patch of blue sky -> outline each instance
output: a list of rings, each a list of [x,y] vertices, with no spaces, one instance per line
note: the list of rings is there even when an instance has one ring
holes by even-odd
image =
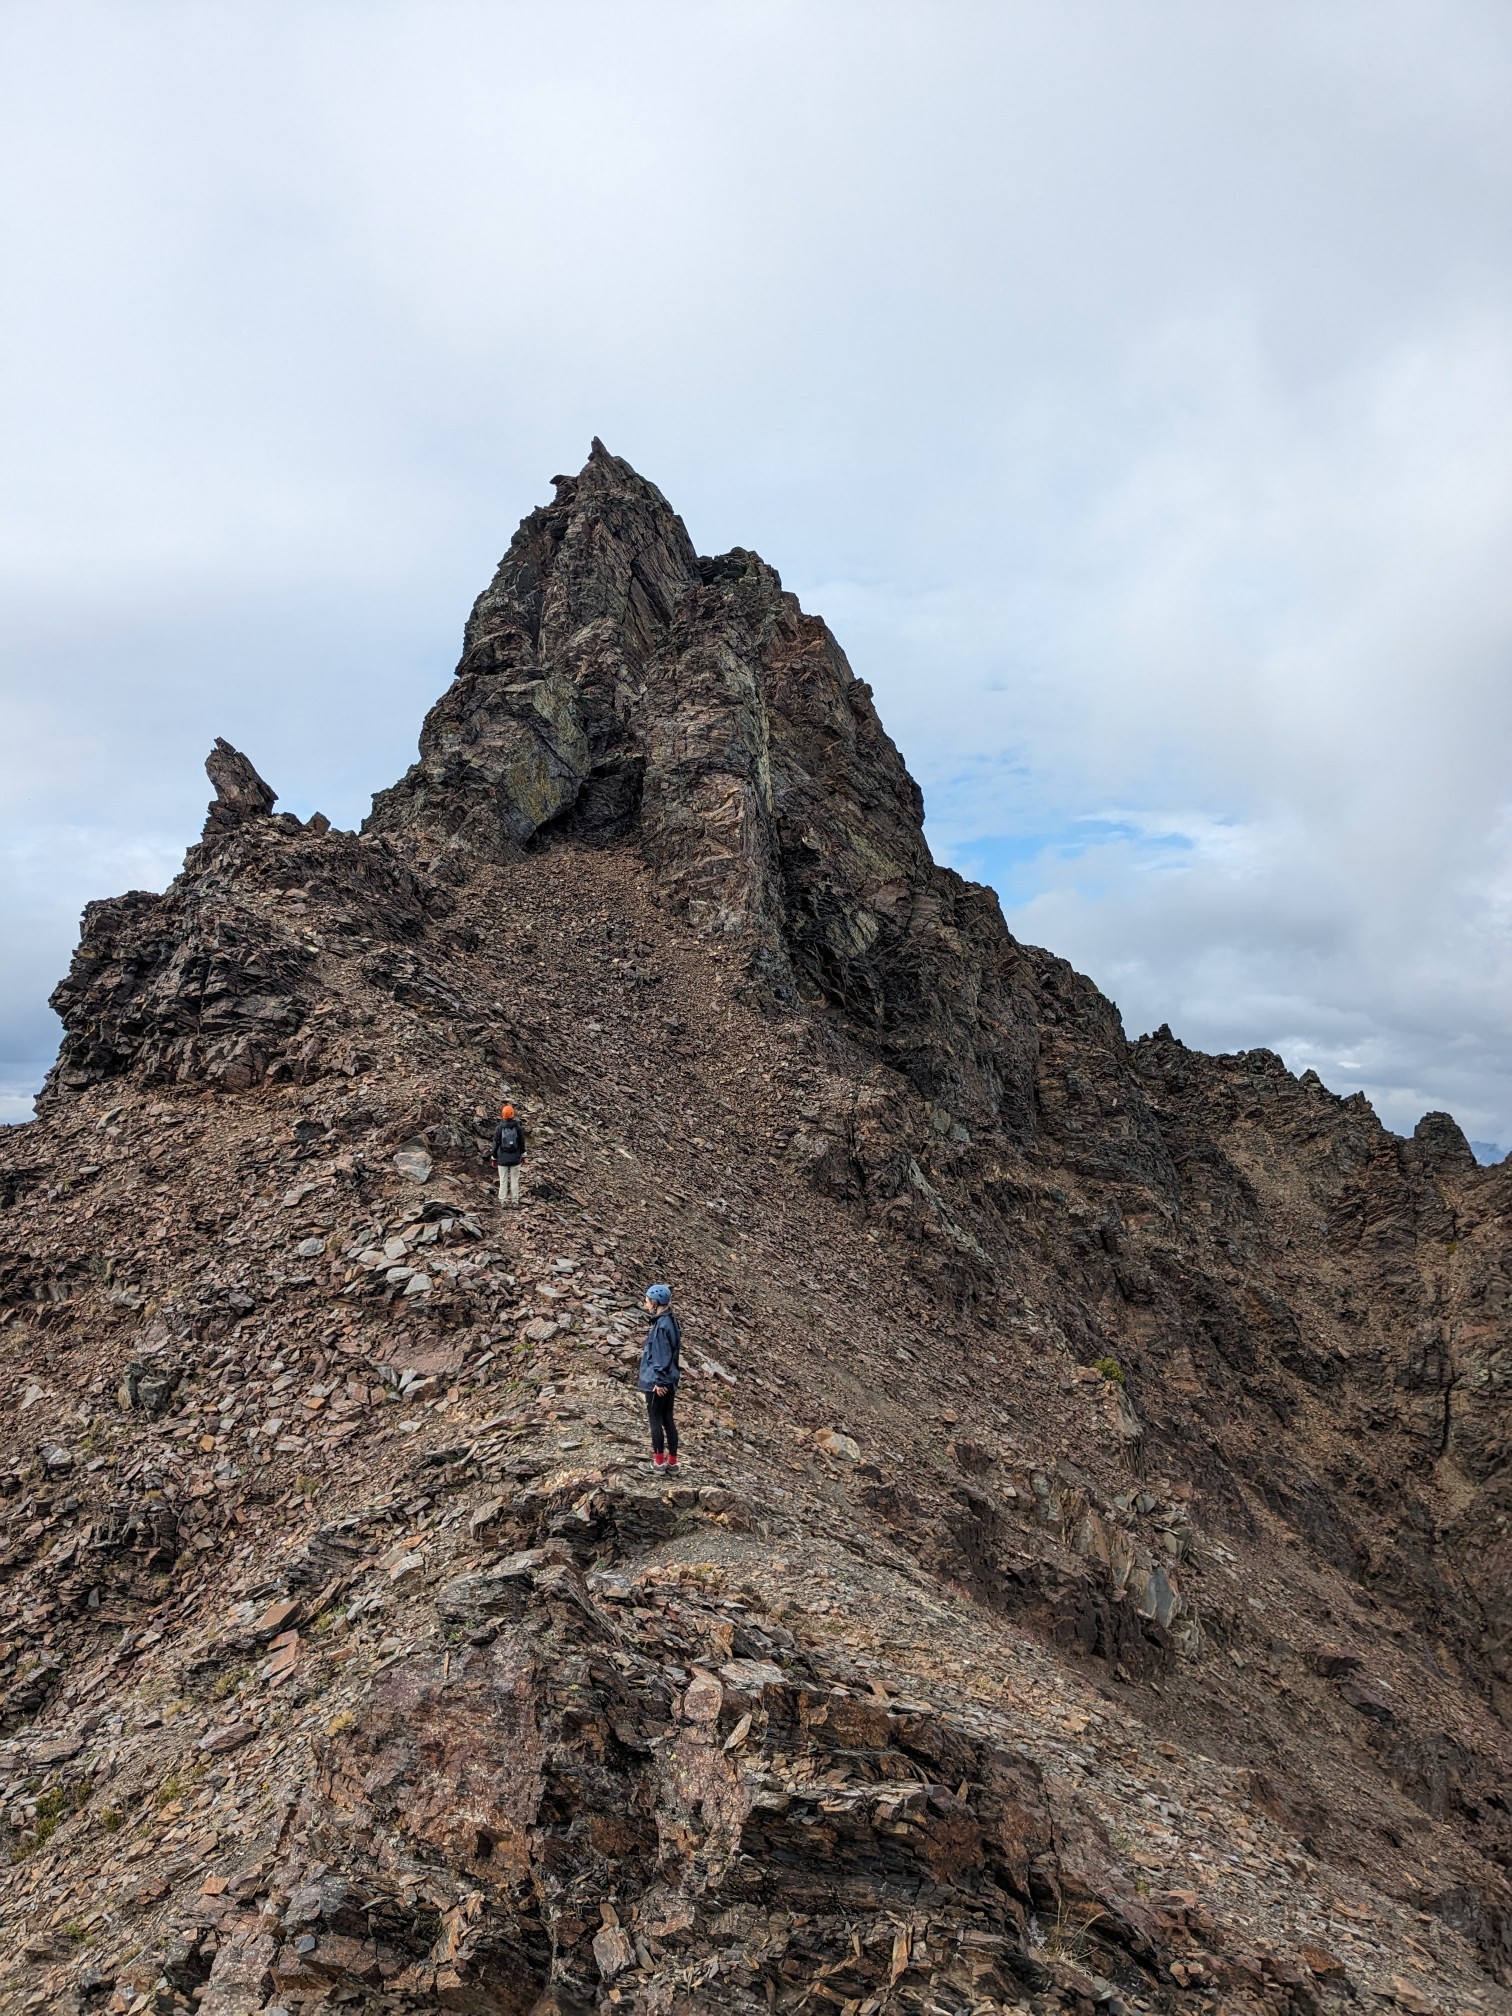
[[[0,1078],[0,1126],[22,1125],[32,1121],[35,1095],[40,1088],[40,1079],[43,1074],[35,1071],[29,1065],[24,1067],[24,1077],[13,1083]]]
[[[1068,864],[1081,862],[1101,848],[1118,848],[1123,866],[1132,854],[1138,865],[1153,869],[1179,862],[1195,853],[1199,842],[1189,832],[1118,816],[1087,816],[1034,831],[940,840],[936,846],[937,857],[964,876],[994,889],[1006,910],[1021,907],[1061,878]],[[1086,879],[1078,878],[1083,895],[1095,901],[1103,894],[1095,874]]]

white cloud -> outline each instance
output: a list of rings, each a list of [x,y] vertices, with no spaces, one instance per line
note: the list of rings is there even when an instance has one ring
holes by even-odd
[[[1426,1105],[1451,1104],[1473,1134],[1505,1139],[1512,1119],[1512,939],[1509,935],[1512,705],[1512,580],[1499,558],[1512,544],[1512,324],[1487,315],[1418,333],[1297,408],[1240,331],[1182,329],[1164,347],[1190,417],[1129,466],[1086,525],[1089,592],[1061,635],[1062,664],[1016,722],[1015,746],[1030,789],[1017,803],[969,780],[946,800],[945,847],[970,859],[971,841],[1121,793],[1120,821],[1191,842],[1175,853],[1135,834],[1048,860],[1036,894],[1009,893],[1015,929],[1067,952],[1119,998],[1140,1028],[1166,1019],[1201,1046],[1270,1044],[1345,1089],[1364,1084],[1391,1125],[1409,1128]]]

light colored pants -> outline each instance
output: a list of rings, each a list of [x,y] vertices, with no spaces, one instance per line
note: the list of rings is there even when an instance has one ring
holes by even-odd
[[[517,1206],[519,1202],[521,1165],[500,1165],[498,1169],[498,1202],[504,1206]]]

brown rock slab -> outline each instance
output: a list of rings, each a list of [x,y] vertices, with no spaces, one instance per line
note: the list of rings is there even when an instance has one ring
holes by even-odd
[[[1323,1981],[1338,1981],[1347,1977],[1347,1970],[1343,1961],[1327,1950],[1312,1944],[1304,1943],[1298,1949],[1298,1957],[1314,1976]]]
[[[297,1599],[288,1598],[275,1600],[258,1617],[249,1628],[256,1637],[271,1638],[285,1630],[299,1615],[300,1605]]]
[[[393,1155],[393,1166],[400,1175],[411,1182],[422,1185],[429,1182],[433,1167],[432,1159],[423,1142],[415,1141],[404,1145]]]
[[[200,1738],[197,1748],[203,1753],[211,1755],[226,1754],[253,1740],[259,1733],[258,1725],[249,1721],[237,1720],[213,1728]]]
[[[1363,1666],[1363,1659],[1355,1653],[1340,1648],[1327,1647],[1318,1649],[1314,1656],[1315,1669],[1325,1678],[1336,1679],[1358,1670]]]

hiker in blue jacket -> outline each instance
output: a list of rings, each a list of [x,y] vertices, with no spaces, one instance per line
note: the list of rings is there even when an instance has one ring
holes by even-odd
[[[680,1327],[671,1309],[672,1291],[666,1284],[655,1284],[647,1289],[643,1304],[653,1320],[644,1344],[637,1381],[638,1388],[646,1397],[655,1468],[677,1468],[679,1437],[674,1415],[674,1402],[680,1378]]]

